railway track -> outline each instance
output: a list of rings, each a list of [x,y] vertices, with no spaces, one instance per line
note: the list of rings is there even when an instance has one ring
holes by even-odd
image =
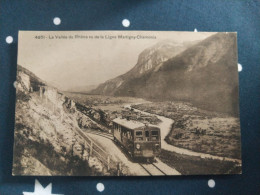
[[[158,167],[158,166],[153,163],[151,164],[147,164],[139,163],[140,166],[151,176],[157,176],[168,175],[163,171]]]
[[[138,163],[149,175],[150,176],[158,176],[169,175],[165,173],[169,170],[165,171],[165,168],[160,168],[160,164],[158,163],[153,163],[149,164],[145,163]],[[114,140],[114,139],[113,135],[109,133],[96,130],[85,129],[84,132],[96,135],[112,140]],[[176,173],[172,174],[175,175],[175,174]]]
[[[85,128],[84,132],[97,135],[101,136],[108,139],[113,140],[113,138],[114,138],[112,134],[108,133],[95,130],[88,130],[90,129],[86,130]]]
[[[145,171],[150,176],[156,176],[173,175],[181,175],[176,170],[169,172],[171,168],[165,168],[165,166],[161,165],[159,160],[159,162],[151,163],[152,164],[142,163],[136,163],[139,164]],[[84,132],[100,136],[105,138],[114,141],[114,138],[112,134],[100,131],[95,130],[85,129]],[[126,152],[127,151],[123,151],[124,155]],[[120,149],[122,150],[121,146]],[[158,161],[158,160],[159,159],[155,160]],[[166,174],[167,173],[169,174]]]

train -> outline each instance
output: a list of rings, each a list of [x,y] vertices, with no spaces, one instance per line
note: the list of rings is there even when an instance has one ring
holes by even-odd
[[[157,126],[145,124],[140,122],[121,118],[117,118],[112,121],[113,123],[113,133],[114,141],[124,148],[125,150],[130,156],[133,160],[142,159],[146,159],[149,163],[149,161],[153,161],[155,157],[159,155],[161,151],[161,137],[160,128],[156,127]]]

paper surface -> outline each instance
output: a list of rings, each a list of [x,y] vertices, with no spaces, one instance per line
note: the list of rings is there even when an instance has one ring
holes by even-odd
[[[127,31],[19,31],[18,60],[16,91],[16,107],[13,175],[83,175],[97,176],[176,175],[221,174],[241,174],[241,153],[238,90],[237,47],[236,33],[197,32]]]

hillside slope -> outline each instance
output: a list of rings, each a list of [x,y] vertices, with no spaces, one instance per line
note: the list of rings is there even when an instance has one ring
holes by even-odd
[[[14,138],[13,171],[13,175],[96,175],[103,171],[102,163],[94,156],[90,157],[87,163],[83,155],[87,155],[83,137],[77,132],[81,130],[79,126],[84,122],[84,126],[90,128],[98,126],[96,122],[92,120],[87,116],[78,111],[76,107],[76,103],[56,89],[48,85],[28,70],[18,65],[17,72],[15,127]],[[95,159],[95,168],[92,168],[90,161]]]
[[[179,43],[169,40],[166,40],[159,42],[153,46],[146,49],[142,52],[140,54],[138,58],[138,60],[135,66],[129,71],[128,72],[113,79],[111,79],[101,84],[95,89],[90,91],[91,94],[93,94],[114,95],[119,88],[126,82],[127,82],[132,79],[141,77],[145,74],[153,69],[158,68],[166,61],[180,53],[192,45],[194,45],[198,41]]]
[[[140,97],[159,101],[172,100],[176,100],[187,101],[205,109],[238,115],[238,84],[237,61],[237,52],[236,33],[218,33],[192,46],[156,67],[151,68],[139,77],[129,77],[115,89],[106,85],[108,93],[104,90],[104,94],[111,94],[118,96],[129,96]]]

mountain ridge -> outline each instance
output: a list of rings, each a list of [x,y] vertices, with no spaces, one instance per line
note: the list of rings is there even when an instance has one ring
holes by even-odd
[[[160,65],[167,60],[183,51],[188,47],[191,45],[195,44],[199,41],[195,41],[180,43],[174,41],[168,40],[163,40],[148,48],[147,48],[140,53],[137,62],[134,67],[125,73],[114,78],[110,79],[105,82],[98,85],[96,89],[89,91],[89,93],[94,94],[114,95],[114,91],[118,88],[130,77],[134,78],[139,77],[150,71],[152,69]]]
[[[125,79],[120,81],[120,76],[116,78],[102,84],[95,90],[91,91],[104,95],[127,96],[144,98],[159,101],[167,101],[176,100],[187,101],[205,109],[210,110],[234,114],[238,115],[238,84],[237,61],[237,52],[236,33],[217,33],[189,47],[170,59],[166,60],[158,66],[154,66],[139,76],[123,78]],[[129,76],[124,73],[124,77]],[[111,81],[114,83],[111,85]]]

